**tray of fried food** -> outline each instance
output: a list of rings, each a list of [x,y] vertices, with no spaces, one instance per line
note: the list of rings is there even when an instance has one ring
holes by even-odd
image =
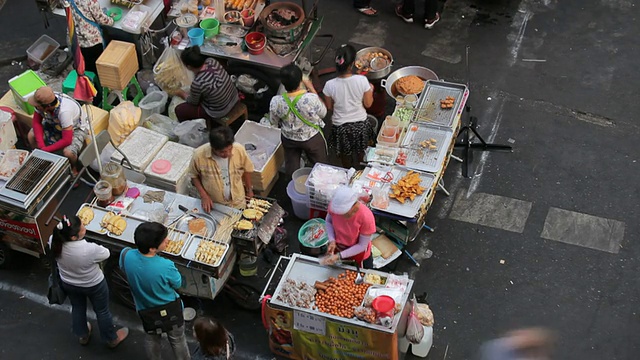
[[[243,231],[252,230],[254,227],[253,222],[248,220],[243,219],[238,221],[234,224],[234,229],[237,230]]]
[[[127,222],[124,217],[120,215],[110,211],[105,214],[101,220],[100,225],[110,233],[114,235],[118,236],[122,235],[127,227]]]
[[[107,232],[107,230],[101,226],[101,220],[107,212],[106,210],[97,207],[93,204],[86,203],[81,205],[77,213],[76,214],[83,224],[87,230],[96,233],[103,234]]]
[[[220,265],[229,248],[229,244],[224,244],[213,240],[209,238],[204,238],[200,236],[193,236],[184,251],[182,257],[186,259],[210,266],[216,267]]]
[[[173,228],[169,228],[167,236],[168,242],[167,246],[163,252],[172,255],[177,256],[181,255],[189,239],[190,234],[186,232]]]
[[[430,190],[435,178],[432,174],[414,171],[401,168],[395,167],[391,171],[394,179],[399,179],[394,183],[388,184],[384,184],[382,189],[388,191],[390,199],[394,199],[396,201],[389,201],[388,207],[384,208],[380,208],[372,204],[371,207],[375,209],[394,214],[408,218],[413,218],[418,212]]]
[[[409,171],[406,175],[401,178],[398,182],[390,185],[391,191],[389,197],[398,201],[403,204],[407,199],[414,200],[417,195],[421,195],[427,188],[420,186],[422,180],[419,173],[413,171]]]

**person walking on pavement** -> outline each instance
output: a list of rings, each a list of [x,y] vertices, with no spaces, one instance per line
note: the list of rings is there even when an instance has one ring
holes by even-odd
[[[106,342],[109,347],[115,348],[128,336],[129,330],[125,327],[116,330],[109,308],[109,291],[105,277],[98,264],[110,257],[109,249],[97,244],[88,242],[84,238],[87,230],[77,216],[68,217],[64,216],[61,222],[56,225],[51,240],[51,250],[57,262],[63,289],[70,300],[72,307],[72,325],[73,333],[79,337],[80,345],[87,345],[90,340],[92,328],[86,316],[88,298],[96,315],[102,340]]]
[[[371,0],[354,0],[353,3],[354,6],[357,11],[366,16],[368,16],[373,17],[378,15],[378,11],[370,6],[371,2]]]
[[[163,306],[180,300],[180,298],[176,290],[182,286],[182,277],[173,262],[157,255],[165,249],[168,243],[168,229],[163,225],[156,222],[146,222],[138,226],[133,234],[137,250],[126,248],[120,253],[119,266],[126,274],[138,313],[145,324],[145,320],[142,315],[144,311]],[[180,319],[179,326],[173,327],[171,331],[166,331],[168,339],[176,359],[181,360],[188,360],[190,357],[185,335],[184,321],[181,310],[178,315]],[[147,332],[145,342],[145,348],[148,358],[153,360],[161,359],[161,348],[162,334],[155,333],[151,334]]]
[[[236,348],[236,343],[232,334],[227,331],[219,321],[209,317],[200,317],[194,321],[194,334],[199,343],[192,355],[192,360],[225,360],[233,358]]]
[[[435,25],[440,19],[439,4],[439,0],[425,0],[424,29],[432,29]],[[404,0],[395,6],[395,11],[396,15],[404,21],[408,23],[413,23],[413,19],[415,10],[415,0]]]

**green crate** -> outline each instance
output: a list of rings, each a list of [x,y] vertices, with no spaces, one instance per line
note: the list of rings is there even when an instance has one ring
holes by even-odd
[[[10,79],[8,83],[11,89],[16,102],[27,114],[32,115],[35,111],[34,107],[29,104],[28,100],[34,93],[38,89],[47,84],[32,70],[28,70],[23,73]]]

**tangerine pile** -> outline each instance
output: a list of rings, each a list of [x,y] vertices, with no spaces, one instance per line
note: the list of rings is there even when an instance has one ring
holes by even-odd
[[[347,270],[346,273],[339,274],[338,279],[331,277],[324,283],[329,285],[326,290],[319,290],[316,294],[315,298],[316,306],[319,311],[346,318],[354,318],[354,309],[362,304],[365,295],[370,285],[365,283],[356,285],[355,280],[357,276],[356,272]]]

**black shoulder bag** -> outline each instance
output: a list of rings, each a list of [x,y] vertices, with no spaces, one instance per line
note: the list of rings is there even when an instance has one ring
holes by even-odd
[[[142,321],[143,328],[146,333],[154,335],[157,335],[171,331],[184,325],[184,319],[181,299],[178,297],[173,301],[163,305],[138,311],[138,314]],[[122,269],[126,277],[125,262],[126,253],[132,248],[126,248],[122,254]]]
[[[51,249],[48,250],[48,256],[50,261],[51,273],[49,276],[48,283],[49,287],[48,288],[47,297],[50,305],[61,305],[65,303],[67,295],[62,287],[62,281],[60,276],[58,267],[57,262],[55,258]]]

